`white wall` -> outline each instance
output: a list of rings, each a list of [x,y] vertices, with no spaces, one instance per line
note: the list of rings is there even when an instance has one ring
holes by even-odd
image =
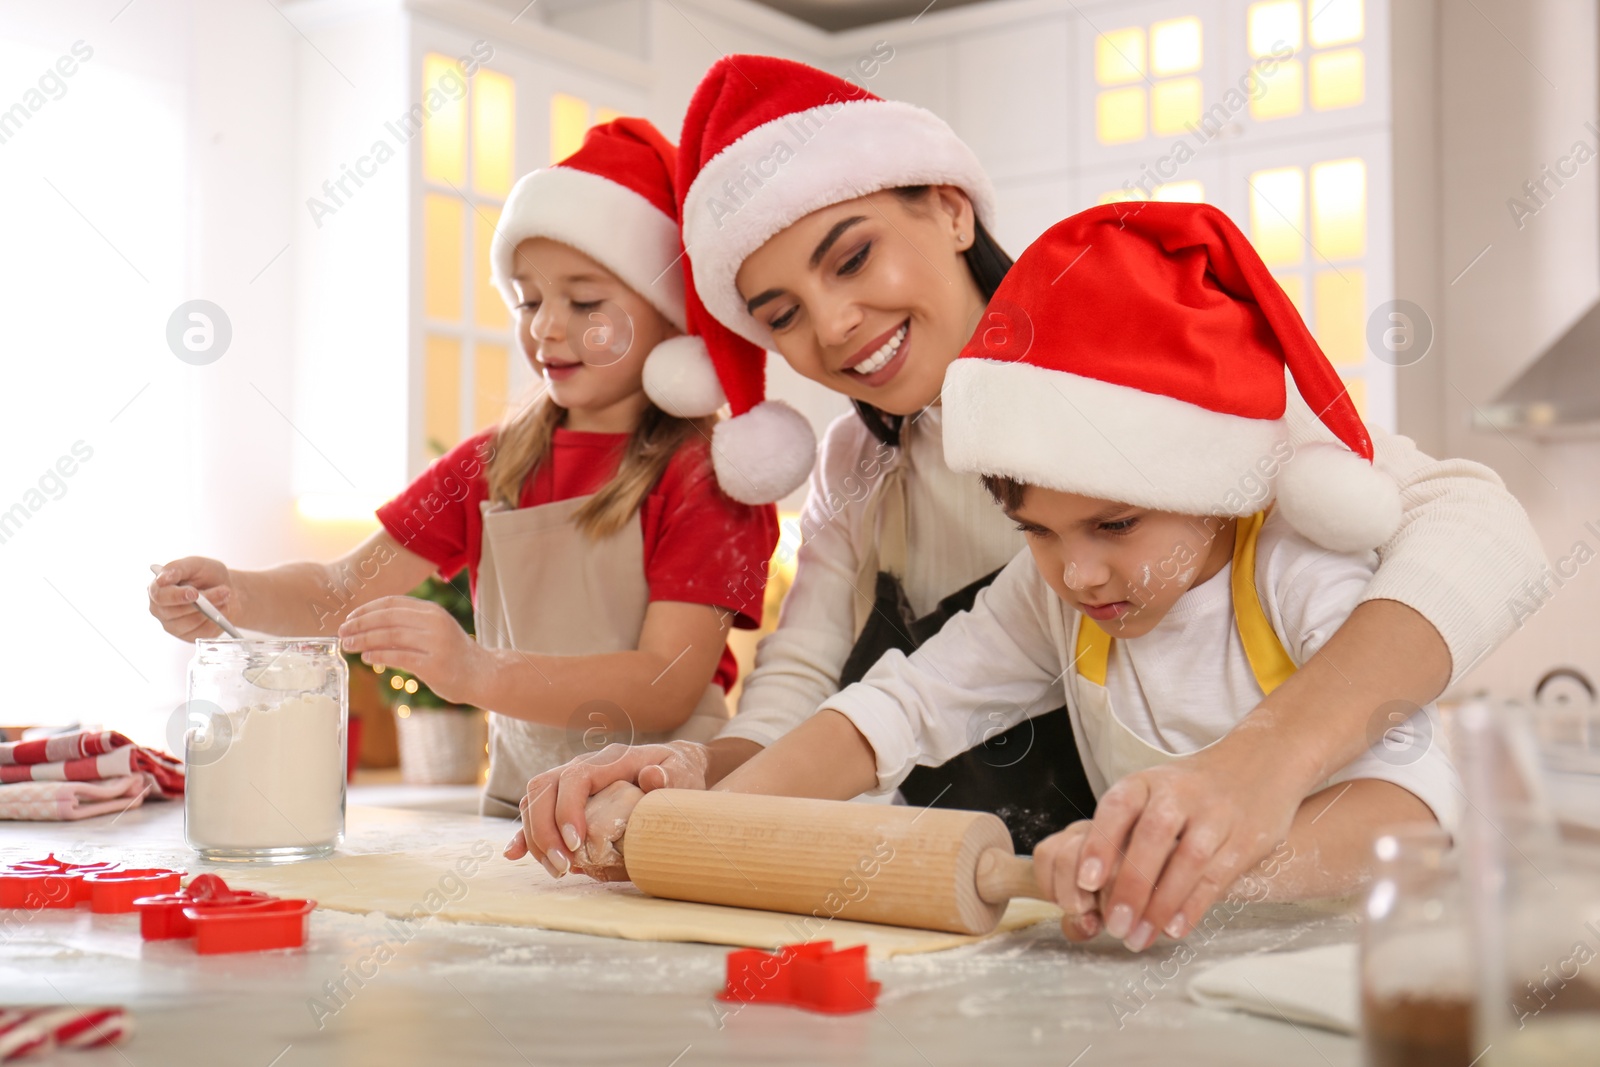
[[[290,397],[290,274],[284,257],[267,266],[284,244],[290,207],[292,31],[267,5],[214,5],[188,0],[108,0],[91,4],[9,4],[0,38],[0,108],[16,103],[80,39],[93,54],[0,150],[0,195],[8,205],[0,290],[8,294],[0,357],[7,371],[6,447],[0,451],[0,508],[27,500],[44,472],[81,439],[93,453],[0,549],[12,582],[11,606],[0,625],[8,687],[4,723],[102,720],[156,741],[182,691],[188,647],[164,634],[145,611],[146,564],[193,552],[224,550],[242,564],[276,558],[293,537],[286,509],[289,429],[258,395]],[[179,360],[165,344],[167,317],[180,303],[198,296],[222,305],[233,324],[232,346],[217,363],[197,367]]]
[[[1476,0],[1476,6],[1440,3],[1441,276],[1444,280],[1442,346],[1446,452],[1490,463],[1527,508],[1553,561],[1582,541],[1600,555],[1600,538],[1584,527],[1592,521],[1600,529],[1600,443],[1550,444],[1470,428],[1473,405],[1484,406],[1600,293],[1600,160],[1589,162],[1519,231],[1505,202],[1580,139],[1599,149],[1600,142],[1584,125],[1596,118],[1597,40],[1595,5],[1567,0]],[[1525,694],[1546,668],[1565,662],[1600,680],[1600,564],[1587,564],[1526,626],[1475,671],[1461,690],[1483,687],[1504,695]],[[1449,284],[1487,245],[1490,250],[1457,282]]]

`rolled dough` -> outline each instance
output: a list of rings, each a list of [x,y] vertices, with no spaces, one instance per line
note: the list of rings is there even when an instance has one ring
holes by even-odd
[[[832,940],[839,948],[864,944],[873,958],[934,951],[979,941],[980,937],[652,898],[627,883],[599,883],[577,874],[554,880],[531,858],[513,862],[502,858],[499,846],[480,841],[419,853],[355,854],[228,874],[229,883],[282,895],[313,898],[321,908],[354,913],[382,912],[395,917],[433,917],[448,921],[534,927],[635,940],[685,941],[768,948],[809,940]],[[1060,918],[1060,909],[1043,901],[1013,899],[998,929],[1005,931]]]

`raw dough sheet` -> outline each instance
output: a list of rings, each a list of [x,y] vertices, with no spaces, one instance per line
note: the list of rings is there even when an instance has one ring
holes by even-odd
[[[839,948],[865,944],[873,957],[936,951],[982,940],[972,936],[652,898],[627,883],[598,883],[578,874],[555,881],[533,860],[509,861],[500,855],[500,847],[482,840],[419,853],[354,854],[275,867],[253,867],[223,874],[230,884],[316,900],[320,908],[353,913],[380,912],[400,918],[432,917],[449,921],[533,927],[636,940],[685,941],[766,948],[810,940],[832,940]],[[1006,931],[1060,918],[1061,910],[1046,902],[1020,899],[1011,902],[998,930]]]

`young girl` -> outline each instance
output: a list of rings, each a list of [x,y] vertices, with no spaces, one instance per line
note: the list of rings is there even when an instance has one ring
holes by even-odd
[[[714,420],[676,418],[653,406],[641,388],[645,357],[684,326],[683,288],[672,186],[674,147],[643,119],[621,119],[593,129],[574,156],[518,181],[500,218],[491,254],[495,281],[515,313],[519,344],[542,379],[540,396],[497,427],[462,442],[377,513],[384,528],[334,564],[294,563],[263,571],[231,571],[218,561],[191,556],[168,563],[150,587],[150,609],[168,631],[186,640],[218,633],[193,604],[202,591],[239,627],[269,633],[323,632],[336,623],[344,649],[414,674],[444,699],[491,711],[490,769],[482,811],[514,818],[530,777],[569,758],[599,735],[618,740],[710,739],[729,717],[724,696],[737,671],[725,639],[728,626],[758,626],[767,564],[778,538],[774,508],[739,504],[719,491],[707,444]],[[476,642],[439,605],[401,596],[433,571],[453,576],[465,566],[474,595]]]
[[[1025,545],[976,480],[945,463],[940,395],[946,371],[975,329],[1004,329],[984,308],[1011,262],[992,237],[994,190],[974,156],[945,123],[922,109],[878,98],[822,71],[771,57],[734,55],[712,65],[685,114],[678,183],[694,281],[711,315],[748,342],[745,354],[724,349],[720,365],[757,364],[762,346],[776,351],[798,372],[854,400],[858,412],[832,423],[823,441],[802,521],[806,539],[776,633],[764,641],[741,693],[739,713],[711,745],[643,746],[611,762],[576,761],[536,783],[529,826],[537,851],[562,850],[584,839],[586,798],[617,780],[705,788],[800,724],[845,683],[856,680],[890,646],[910,651],[951,617]],[[1403,523],[1378,550],[1378,564],[1357,605],[1327,644],[1251,711],[1246,724],[1203,752],[1129,776],[1096,801],[1068,757],[1074,738],[1057,711],[1003,730],[986,716],[970,725],[968,741],[1001,740],[924,772],[946,775],[902,791],[915,802],[983,806],[987,785],[1016,786],[987,800],[990,810],[1009,814],[1057,798],[1044,833],[1093,813],[1096,845],[1112,856],[1137,834],[1165,857],[1191,836],[1247,839],[1261,845],[1216,853],[1205,875],[1213,897],[1282,840],[1308,792],[1367,748],[1373,722],[1391,701],[1426,704],[1510,634],[1515,622],[1503,604],[1544,566],[1542,549],[1525,514],[1491,470],[1474,463],[1430,458],[1401,436],[1375,434],[1376,465],[1402,486]],[[1022,749],[1050,756],[1041,773],[1012,754]],[[1012,819],[1014,838],[1040,835],[1032,819]],[[1296,442],[1318,434],[1314,419],[1295,423]],[[1149,810],[1182,813],[1179,820],[1142,820]],[[1109,878],[1109,864],[1090,872],[1086,880]],[[871,614],[855,610],[881,593]],[[1059,798],[1072,793],[1081,814]]]

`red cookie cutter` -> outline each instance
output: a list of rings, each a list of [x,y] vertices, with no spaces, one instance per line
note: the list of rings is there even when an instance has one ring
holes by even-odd
[[[158,895],[138,897],[131,902],[139,914],[142,937],[146,940],[180,939],[194,937],[194,928],[184,910],[214,907],[235,907],[277,899],[268,894],[252,890],[237,890],[229,888],[221,876],[206,873],[195,876],[187,887]]]
[[[304,943],[310,914],[317,904],[312,899],[273,899],[231,906],[186,907],[183,914],[194,926],[196,951],[200,954],[248,952],[301,947]]]
[[[89,891],[91,910],[96,913],[111,914],[133,912],[135,900],[157,894],[172,893],[178,890],[183,872],[164,868],[136,868],[93,872],[83,875],[82,881]]]
[[[116,870],[121,864],[110,862],[77,864],[57,859],[52,853],[46,859],[16,862],[0,869],[0,907],[37,909],[50,908],[70,908],[90,900],[90,889],[82,880],[86,874]]]
[[[727,984],[717,999],[734,1002],[785,1004],[817,1012],[841,1014],[858,1012],[874,1008],[881,983],[871,980],[867,969],[865,945],[835,952],[831,941],[782,946],[776,954],[754,949],[741,949],[730,952],[727,958]]]

